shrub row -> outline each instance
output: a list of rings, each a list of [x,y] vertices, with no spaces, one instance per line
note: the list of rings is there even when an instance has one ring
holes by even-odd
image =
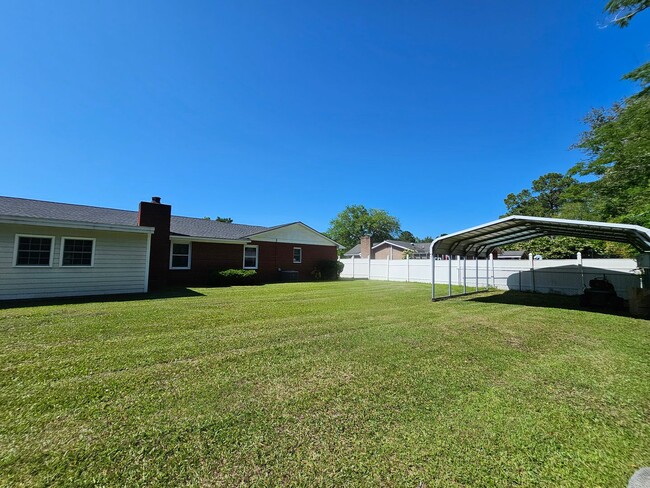
[[[214,271],[211,276],[211,284],[214,286],[232,286],[253,285],[258,283],[257,271],[253,270],[233,269],[227,269],[229,270]]]
[[[238,286],[259,284],[259,278],[255,270],[232,269],[214,271],[211,274],[210,281],[210,285],[215,286]],[[315,280],[337,280],[343,269],[343,264],[335,260],[322,260],[317,263],[314,269],[311,273]]]

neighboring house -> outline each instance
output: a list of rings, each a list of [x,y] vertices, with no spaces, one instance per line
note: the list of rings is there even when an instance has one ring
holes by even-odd
[[[360,258],[361,256],[361,244],[357,244],[346,252],[343,255],[344,258]]]
[[[343,254],[343,258],[366,258],[369,256],[373,259],[383,259],[398,260],[406,258],[405,251],[410,251],[410,259],[429,259],[431,253],[429,253],[431,242],[417,243],[410,243],[405,241],[391,240],[386,240],[373,246],[370,237],[365,236],[361,238],[361,242]]]
[[[208,284],[211,275],[215,270],[232,269],[255,269],[264,282],[278,281],[283,270],[296,272],[299,280],[309,280],[316,264],[321,260],[337,258],[338,244],[305,224],[297,222],[271,227],[244,225],[171,215],[171,206],[160,203],[160,198],[154,197],[151,202],[141,202],[138,211],[132,211],[8,197],[0,197],[0,300],[11,299],[145,292],[167,286],[199,286]]]
[[[405,259],[407,253],[411,259],[428,259],[431,253],[429,253],[431,242],[426,243],[410,243],[405,241],[387,240],[373,246],[372,247],[373,259],[385,259],[396,260]],[[404,251],[410,251],[406,253],[406,255]]]
[[[499,250],[496,255],[496,259],[505,260],[517,260],[528,259],[528,252],[524,251],[503,251]]]

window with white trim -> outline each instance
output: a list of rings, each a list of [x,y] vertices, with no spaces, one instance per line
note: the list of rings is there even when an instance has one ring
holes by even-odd
[[[94,248],[94,239],[70,238],[66,238],[62,238],[61,253],[61,259],[60,266],[66,267],[69,266],[93,266]]]
[[[244,256],[243,269],[258,269],[258,260],[259,250],[257,245],[244,245]]]
[[[17,235],[15,247],[15,266],[43,266],[47,267],[51,266],[52,260],[53,245],[54,237],[39,236]]]
[[[302,263],[302,248],[298,247],[294,247],[293,250],[293,262],[294,264],[298,264]]]
[[[172,243],[171,248],[170,265],[170,269],[190,269],[191,257],[191,243]]]

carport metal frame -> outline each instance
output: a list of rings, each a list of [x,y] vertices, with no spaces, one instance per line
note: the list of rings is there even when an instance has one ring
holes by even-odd
[[[489,271],[492,253],[498,247],[528,240],[539,237],[557,235],[626,243],[631,245],[640,252],[650,252],[650,229],[635,225],[524,216],[514,215],[454,233],[436,238],[430,245],[432,291],[432,300],[436,301],[435,286],[435,255],[448,255],[449,267],[448,297],[452,296],[452,263],[454,255],[462,257],[464,261],[463,268],[464,290],[462,295],[467,294],[467,257],[473,257],[476,261],[476,289],[474,293],[478,292],[479,258],[486,257],[486,289],[489,289]]]

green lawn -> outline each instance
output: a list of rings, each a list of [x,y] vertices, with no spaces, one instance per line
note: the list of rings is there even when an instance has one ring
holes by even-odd
[[[431,303],[429,286],[418,284],[346,281],[329,283],[303,283],[244,288],[196,289],[196,295],[145,300],[44,305],[0,310],[0,483],[7,485],[178,485],[315,486],[327,485],[439,486],[623,486],[637,467],[650,464],[650,321],[570,309],[574,299],[554,298],[564,308],[549,308],[547,297],[495,293]]]

